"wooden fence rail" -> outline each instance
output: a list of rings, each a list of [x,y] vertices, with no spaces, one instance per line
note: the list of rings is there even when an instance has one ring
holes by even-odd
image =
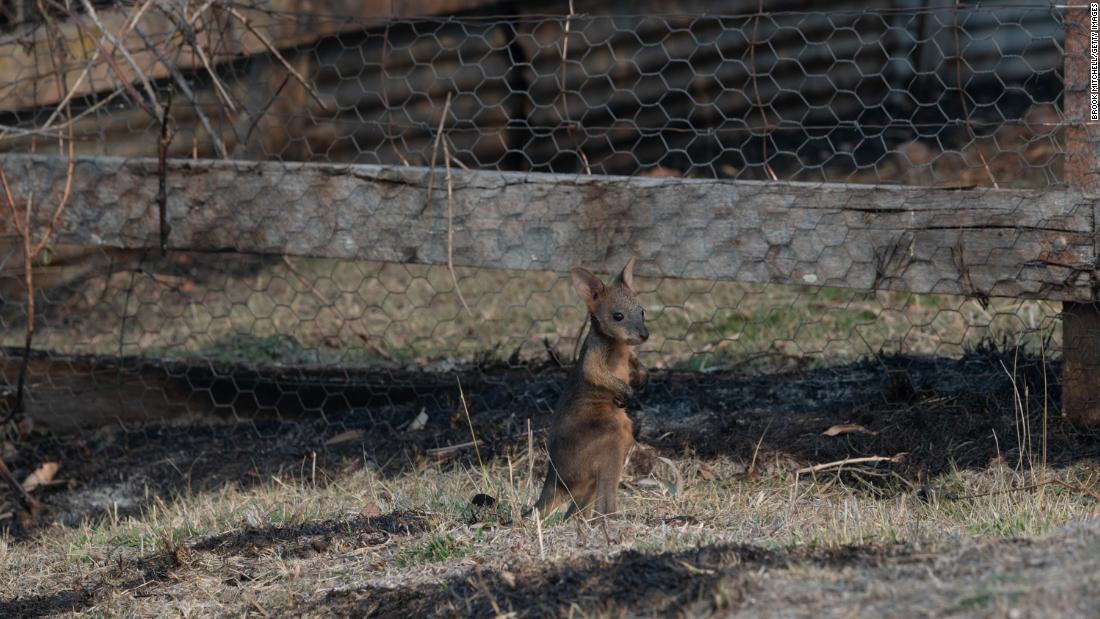
[[[468,171],[453,171],[454,263],[461,266],[565,271],[577,264],[600,268],[633,254],[643,257],[638,272],[644,275],[956,294],[1089,301],[1094,300],[1095,222],[1092,200],[1080,191],[949,189],[899,186],[669,179]],[[432,199],[427,199],[431,173],[427,168],[265,162],[177,161],[167,166],[169,249],[218,252],[222,251],[435,264],[447,263],[447,194],[442,172],[436,174]],[[156,161],[82,157],[76,165],[72,199],[62,218],[58,239],[75,244],[135,248],[160,247]],[[66,161],[59,157],[6,155],[0,161],[19,193],[47,196],[64,182]],[[49,208],[40,208],[38,225],[48,224]]]

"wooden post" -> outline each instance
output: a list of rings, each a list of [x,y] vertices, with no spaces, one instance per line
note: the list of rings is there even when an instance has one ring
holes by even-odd
[[[1062,407],[1064,414],[1074,422],[1085,425],[1100,425],[1100,308],[1095,304],[1071,302],[1063,302],[1063,350]]]
[[[1090,91],[1092,52],[1090,38],[1094,31],[1090,6],[1065,8],[1064,22],[1065,39],[1064,88],[1065,146],[1066,150],[1065,179],[1071,190],[1077,189],[1090,198],[1100,195],[1100,183],[1097,132],[1098,124],[1092,119]],[[1085,425],[1100,425],[1100,314],[1094,292],[1092,303],[1064,301],[1062,314],[1063,346],[1062,408],[1064,414],[1073,421]],[[1093,242],[1096,248],[1096,200],[1092,198]]]

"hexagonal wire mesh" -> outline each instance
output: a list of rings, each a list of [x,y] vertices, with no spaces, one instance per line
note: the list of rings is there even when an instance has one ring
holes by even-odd
[[[169,157],[436,167],[443,176],[442,139],[455,170],[1046,189],[1057,189],[1063,181],[1063,13],[1050,6],[868,8],[757,13],[725,2],[726,14],[551,15],[379,18],[254,11],[248,28],[232,16],[198,16],[192,25],[200,43],[189,46],[176,21],[141,21],[125,40],[150,82],[125,88],[106,65],[91,72],[73,106],[77,154],[130,158],[157,157],[161,125],[145,108],[171,99]],[[453,382],[403,370],[504,365],[530,380],[545,363],[569,362],[586,317],[565,273],[456,266],[455,273],[470,311],[464,311],[447,266],[318,258],[77,247],[59,237],[36,261],[37,302],[28,409],[40,424],[58,427],[212,412],[241,419],[306,412],[324,423],[350,408],[390,419],[372,406],[399,407],[439,395],[432,385]],[[640,354],[648,367],[753,374],[797,369],[877,366],[900,354],[938,359],[937,371],[961,367],[953,360],[987,340],[1057,348],[1055,304],[1042,301],[675,278],[674,271],[639,282],[654,336]],[[59,108],[49,63],[18,69],[8,97],[23,102],[3,113],[0,147],[11,153],[44,152],[55,143],[39,131]],[[5,379],[11,385],[26,320],[20,244],[9,241],[0,256],[0,343],[9,348]],[[545,394],[524,403],[543,414],[554,401]],[[449,416],[450,392],[428,411]]]

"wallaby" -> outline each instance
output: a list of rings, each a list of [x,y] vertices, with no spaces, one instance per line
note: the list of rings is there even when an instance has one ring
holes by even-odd
[[[618,277],[607,286],[595,275],[582,267],[572,269],[572,283],[587,305],[590,327],[577,363],[559,400],[551,421],[549,440],[549,464],[543,488],[535,506],[540,517],[551,515],[564,501],[571,501],[565,519],[580,511],[586,518],[594,508],[600,516],[610,516],[618,511],[617,491],[625,460],[633,445],[633,425],[623,409],[635,390],[645,384],[648,375],[631,348],[646,341],[649,335],[644,323],[645,314],[633,289],[633,270],[635,259],[631,257]]]

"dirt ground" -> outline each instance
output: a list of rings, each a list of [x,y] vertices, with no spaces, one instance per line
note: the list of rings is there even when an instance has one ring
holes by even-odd
[[[1068,425],[1058,413],[1058,365],[1019,351],[984,347],[956,359],[884,357],[846,366],[765,376],[720,372],[657,372],[632,405],[638,441],[653,448],[634,457],[623,518],[604,524],[515,523],[517,509],[528,503],[540,470],[546,422],[565,374],[559,367],[495,366],[436,373],[388,370],[364,404],[305,418],[208,419],[96,430],[65,437],[40,436],[21,446],[13,465],[18,477],[45,461],[62,462],[62,482],[40,490],[51,523],[29,528],[11,517],[0,550],[0,616],[198,614],[336,616],[997,616],[1091,616],[1100,600],[1100,524],[1092,520],[1100,436]],[[896,457],[893,461],[815,475],[792,475],[798,467],[868,456]],[[678,465],[685,488],[660,493],[659,456]],[[469,502],[479,489],[496,495],[486,514]],[[29,557],[41,555],[49,574],[26,574]],[[318,508],[279,516],[296,500]],[[822,434],[840,423],[858,428],[837,436]],[[1063,481],[1048,486],[1041,474]]]

